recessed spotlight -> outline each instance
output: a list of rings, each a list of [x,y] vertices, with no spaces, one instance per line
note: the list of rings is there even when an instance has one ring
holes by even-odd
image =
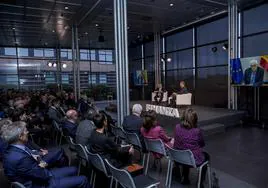
[[[53,34],[55,31],[56,30],[52,30]]]
[[[138,34],[137,38],[141,38],[140,34],[139,36]]]
[[[67,6],[64,7],[66,11],[67,10],[70,8]]]
[[[170,3],[169,6],[172,7],[175,5],[172,3]]]
[[[52,67],[53,66],[52,62],[48,62],[47,66],[48,64],[48,67]]]
[[[167,58],[167,62],[171,62],[173,60],[171,58]]]
[[[65,63],[63,63],[62,66],[63,68],[67,68],[67,64]]]
[[[57,67],[57,64],[55,63],[53,63],[53,67]]]
[[[88,35],[88,32],[83,33],[86,35]]]
[[[15,30],[15,27],[11,28],[14,30]]]
[[[95,24],[96,27],[100,26],[98,25],[100,24]]]
[[[69,27],[70,26],[65,26],[64,28],[66,31]]]

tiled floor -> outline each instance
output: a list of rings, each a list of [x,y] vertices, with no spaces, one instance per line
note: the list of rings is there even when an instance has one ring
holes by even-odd
[[[220,188],[267,188],[268,186],[267,170],[268,164],[268,149],[267,145],[268,141],[268,130],[250,127],[243,128],[242,126],[228,129],[224,134],[211,136],[206,138],[206,150],[211,156],[211,164],[214,172],[216,172],[219,182]],[[166,161],[163,161],[163,167],[162,173],[152,170],[149,171],[149,175],[161,180],[161,185],[163,185],[165,181],[166,169]],[[8,188],[7,180],[3,177],[3,173],[0,169],[0,188]],[[192,185],[187,187],[195,187],[196,173],[192,172],[191,179]],[[173,178],[172,187],[184,187]]]

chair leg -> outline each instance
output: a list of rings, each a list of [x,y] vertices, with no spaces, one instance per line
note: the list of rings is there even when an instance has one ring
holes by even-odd
[[[169,177],[168,188],[172,187],[171,186],[172,180],[173,168],[173,164],[175,163],[171,162],[170,169]]]
[[[146,154],[143,154],[142,165],[143,167],[145,164]]]
[[[198,181],[197,188],[200,188],[201,184],[201,178],[202,172],[202,168],[201,166],[198,170]]]
[[[94,173],[93,184],[93,188],[95,187],[96,174],[97,173]]]
[[[112,188],[113,182],[113,177],[111,177],[110,184],[110,188]]]
[[[115,188],[118,188],[118,181],[116,179]]]
[[[168,164],[168,166],[166,179],[166,183],[165,184],[167,188],[169,184],[170,174],[170,170],[171,162],[169,159]]]
[[[81,161],[79,161],[78,168],[78,177],[80,175],[81,165]]]
[[[148,153],[147,156],[147,160],[145,172],[145,175],[147,175],[148,171],[149,161],[150,157],[150,153]]]
[[[211,172],[210,163],[209,165],[208,163],[207,168],[208,182],[209,188],[212,188],[211,176]]]
[[[92,169],[90,179],[90,184],[93,184],[93,180],[94,172]],[[93,188],[94,188],[94,187],[93,186]]]

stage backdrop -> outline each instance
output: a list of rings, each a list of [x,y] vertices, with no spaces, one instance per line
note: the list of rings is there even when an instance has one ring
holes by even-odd
[[[147,85],[148,83],[148,77],[147,70],[137,70],[134,74],[134,84],[137,86],[143,85]]]
[[[257,60],[258,64],[259,67],[263,69],[264,69],[264,77],[263,81],[266,83],[268,83],[268,55],[263,55],[265,56],[259,56],[243,58],[232,59],[230,63],[231,63],[231,70],[232,80],[234,84],[239,84],[244,83],[244,74],[246,69],[249,68],[250,68],[250,62],[253,60]]]

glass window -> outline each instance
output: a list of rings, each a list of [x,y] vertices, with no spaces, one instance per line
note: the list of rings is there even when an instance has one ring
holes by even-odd
[[[228,39],[228,18],[226,17],[221,19],[220,19],[197,27],[197,44],[200,45],[213,42],[224,40]]]
[[[55,54],[54,49],[46,49],[44,50],[45,56],[46,57],[55,57]]]
[[[54,72],[46,72],[45,77],[45,83],[47,84],[51,84],[56,83],[56,79],[55,74]]]
[[[80,60],[89,60],[89,55],[88,57],[89,50],[81,49],[80,50]]]
[[[90,50],[90,57],[91,59],[89,60],[95,61],[96,59],[96,51],[94,50]]]
[[[166,37],[166,52],[174,51],[186,48],[192,47],[193,45],[193,33],[192,29],[190,30],[188,30],[180,32],[170,36]]]
[[[264,5],[244,11],[243,16],[243,34],[246,35],[259,32],[266,31],[268,30],[267,13],[268,8],[268,4],[262,4]]]
[[[97,82],[96,78],[96,74],[92,74],[90,75],[89,73],[88,78],[88,82],[89,84],[93,83],[91,84],[96,84]]]
[[[5,52],[5,55],[10,56],[16,56],[16,48],[4,48]]]
[[[68,52],[66,51],[61,51],[61,58],[66,58],[67,60],[68,56]]]
[[[100,63],[111,64],[112,64],[113,58],[113,51],[111,50],[99,50],[99,59]]]
[[[151,42],[145,43],[144,46],[144,56],[146,57],[155,55],[154,54],[154,42],[153,41]]]
[[[34,49],[34,56],[37,57],[43,57],[44,56],[43,51],[43,49]]]
[[[197,48],[197,65],[198,67],[207,66],[228,64],[228,51],[224,50],[223,51],[222,45],[223,47],[224,43],[219,43],[221,44],[210,45]],[[216,51],[213,51],[213,47],[214,49]]]
[[[4,75],[0,74],[0,83],[1,87],[5,87],[7,85],[17,85],[18,83],[18,76],[16,75],[7,75],[9,74]]]
[[[141,45],[137,45],[139,46],[129,48],[129,54],[130,60],[142,58],[142,49]]]
[[[166,60],[166,69],[169,70],[174,69],[189,68],[193,67],[193,50],[191,49],[189,50],[179,51],[171,53],[167,53],[166,55],[166,59],[171,58],[170,59],[172,60],[169,62]]]
[[[29,52],[28,48],[18,48],[18,56],[21,57],[28,57],[29,56]]]
[[[62,80],[62,84],[69,84],[69,74],[67,73],[63,73],[61,74]]]
[[[268,33],[264,33],[264,34],[257,35],[243,38],[242,47],[243,50],[241,51],[243,52],[242,56],[245,57],[257,56],[264,55],[268,54],[268,50],[267,46],[268,42]]]
[[[102,84],[106,84],[107,82],[107,75],[105,73],[101,73],[99,76],[99,83]]]

